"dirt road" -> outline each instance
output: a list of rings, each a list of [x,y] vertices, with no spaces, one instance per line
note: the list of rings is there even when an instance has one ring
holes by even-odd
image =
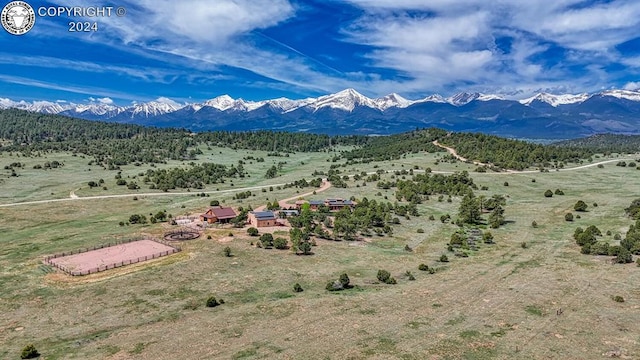
[[[42,204],[60,202],[91,200],[115,198],[140,197],[155,196],[177,196],[194,195],[199,193],[212,194],[216,194],[254,190],[271,187],[282,186],[286,183],[281,183],[279,184],[273,184],[249,187],[224,190],[214,191],[175,192],[142,193],[121,194],[115,195],[89,196],[83,197],[78,196],[72,191],[69,198],[31,201],[5,204],[0,204],[0,208],[5,207],[9,207],[23,205],[27,205]]]
[[[290,207],[293,204],[289,204],[289,201],[298,200],[296,199],[302,198],[313,195],[314,193],[318,193],[326,190],[331,187],[331,183],[327,179],[323,179],[321,186],[313,191],[302,194],[296,194],[295,196],[284,199],[278,201],[280,208],[283,209]],[[266,207],[266,205],[263,205],[255,209],[255,211],[263,211]]]
[[[624,158],[622,159],[615,159],[602,161],[579,166],[576,167],[559,169],[559,171],[570,171],[582,169],[592,167],[599,165],[613,162],[626,161],[632,161],[634,159]],[[455,149],[441,144],[436,140],[431,143],[446,150],[452,155],[461,161],[466,162],[467,159],[458,154]],[[516,170],[507,170],[504,172],[491,172],[488,174],[518,174],[535,173],[539,173],[539,170],[524,170],[520,171]],[[481,166],[490,166],[490,164],[486,164],[481,162],[474,161],[473,164]]]

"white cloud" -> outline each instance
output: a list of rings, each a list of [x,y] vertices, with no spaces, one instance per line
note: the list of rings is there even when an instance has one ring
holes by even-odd
[[[219,73],[223,65],[243,69],[270,79],[261,84],[280,89],[287,88],[302,91],[326,92],[352,87],[373,95],[395,92],[419,96],[428,91],[449,92],[452,88],[513,93],[528,93],[541,89],[563,89],[574,92],[590,91],[609,86],[614,76],[602,68],[612,62],[630,63],[634,60],[622,57],[614,47],[635,37],[640,26],[640,1],[622,0],[586,6],[583,0],[526,1],[500,0],[347,0],[363,10],[362,17],[343,27],[343,41],[366,45],[370,48],[356,59],[368,66],[369,70],[343,73],[268,37],[256,35],[259,30],[275,26],[294,17],[298,9],[289,0],[220,0],[213,2],[198,1],[142,0],[127,7],[127,16],[102,19],[106,29],[86,40],[108,43],[154,59],[192,68],[191,81],[206,81]],[[127,75],[151,81],[172,82],[179,70],[124,68]],[[554,65],[542,62],[539,56],[554,44],[566,48],[568,53]],[[513,36],[510,52],[502,52],[495,43],[500,36]],[[397,72],[402,76],[388,79],[380,75],[389,69]],[[584,73],[576,75],[571,68],[584,68]],[[79,64],[87,71],[93,71],[91,64]],[[79,4],[98,3],[94,0],[82,1],[75,0]],[[273,41],[270,48],[264,47],[265,39]],[[58,60],[55,66],[73,66]],[[67,1],[55,0],[65,6],[74,5]]]
[[[155,100],[156,102],[166,104],[175,107],[180,107],[180,104],[171,99],[170,99],[166,97],[160,97]]]
[[[623,89],[628,90],[640,90],[640,81],[636,82],[628,82],[628,83],[624,85]]]
[[[96,101],[102,104],[109,105],[113,104],[114,102],[111,98],[107,97],[103,97],[105,98],[100,98],[96,99]]]

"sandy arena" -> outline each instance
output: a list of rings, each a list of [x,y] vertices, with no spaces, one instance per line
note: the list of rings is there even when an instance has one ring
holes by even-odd
[[[81,253],[53,258],[46,260],[49,264],[62,270],[72,275],[85,275],[126,265],[140,262],[172,254],[179,251],[178,249],[152,240],[139,240]]]

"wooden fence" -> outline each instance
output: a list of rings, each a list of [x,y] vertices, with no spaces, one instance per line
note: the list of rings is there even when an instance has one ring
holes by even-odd
[[[182,251],[180,247],[163,240],[145,237],[137,237],[94,246],[51,255],[45,257],[43,262],[46,264],[56,268],[72,276],[80,276],[87,275],[112,269],[128,265],[150,260],[169,255]],[[57,258],[79,254],[110,247],[142,240],[148,240],[160,243],[171,248],[172,249],[156,253],[135,259],[131,259],[115,263],[104,265],[87,270],[79,271],[73,270],[63,265],[50,261]]]

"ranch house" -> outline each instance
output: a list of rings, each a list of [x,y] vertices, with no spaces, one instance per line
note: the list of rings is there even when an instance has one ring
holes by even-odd
[[[345,207],[354,208],[356,204],[352,201],[338,198],[336,199],[316,200],[307,201],[309,202],[303,201],[296,201],[296,207],[299,211],[303,205],[301,204],[308,203],[312,211],[317,211],[320,206],[324,205],[328,207],[330,211],[334,212],[340,210]]]
[[[277,217],[275,213],[271,211],[250,211],[248,217],[249,223],[253,226],[257,228],[261,227],[276,226],[280,224],[277,221]]]
[[[205,214],[200,215],[200,220],[211,224],[216,222],[223,223],[227,223],[237,216],[236,212],[232,208],[224,207],[210,207]]]

